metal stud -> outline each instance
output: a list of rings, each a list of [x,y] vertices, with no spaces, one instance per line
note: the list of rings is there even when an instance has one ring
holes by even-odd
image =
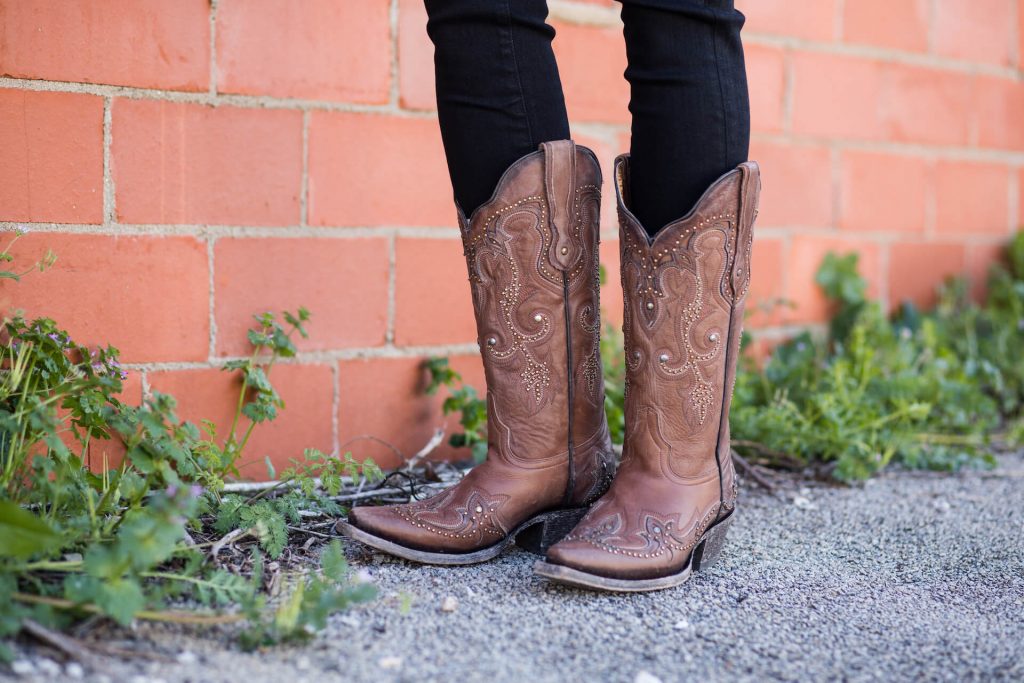
[[[646,304],[646,308],[649,310],[653,310],[655,305],[654,304],[653,302],[649,301]]]
[[[533,319],[537,322],[541,322],[543,319],[542,315],[538,313],[534,315]]]
[[[665,353],[664,353],[659,356],[659,361],[663,363],[668,361],[669,359],[669,355]]]
[[[483,510],[482,506],[478,505],[475,508],[475,512],[477,513],[481,513]]]
[[[496,338],[494,337],[489,337],[486,341],[489,346],[494,346],[497,342]]]
[[[568,252],[568,248],[567,246],[563,246],[560,251],[562,255],[566,255]]]
[[[712,332],[708,337],[710,341],[714,342],[718,341],[720,335],[716,332]]]

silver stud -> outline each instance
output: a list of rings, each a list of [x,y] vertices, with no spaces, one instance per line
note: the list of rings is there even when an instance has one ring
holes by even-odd
[[[541,322],[543,318],[541,314],[535,314],[533,318],[535,322]]]
[[[653,529],[654,533],[659,534],[662,532],[661,528],[657,526],[654,526]]]
[[[486,341],[489,346],[494,346],[497,342],[496,338],[494,337],[489,337]]]
[[[712,332],[709,336],[709,340],[713,342],[718,341],[720,335],[716,332]]]
[[[482,506],[478,505],[475,508],[475,512],[477,513],[481,513],[483,510]]]
[[[563,246],[560,251],[562,255],[564,255],[568,253],[568,248],[567,246]]]
[[[653,302],[649,301],[646,304],[646,308],[649,310],[653,310],[655,305],[654,304]]]
[[[663,363],[668,361],[669,359],[669,355],[665,353],[664,353],[659,356],[659,361]]]

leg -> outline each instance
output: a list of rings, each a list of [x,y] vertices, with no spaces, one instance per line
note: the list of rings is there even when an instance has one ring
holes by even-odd
[[[428,33],[435,46],[435,67],[438,116],[455,198],[467,216],[490,197],[503,171],[520,157],[537,149],[539,143],[569,138],[569,127],[557,68],[551,45],[555,30],[545,23],[547,13],[546,0],[425,0],[428,13]]]
[[[747,159],[750,133],[749,106],[743,51],[739,34],[745,17],[733,7],[733,0],[624,0],[622,15],[628,62],[625,74],[631,89],[632,132],[629,188],[632,210],[651,236],[668,223],[685,215],[714,180]]]

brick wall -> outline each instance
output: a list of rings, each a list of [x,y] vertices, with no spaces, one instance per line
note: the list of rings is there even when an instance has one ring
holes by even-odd
[[[421,397],[420,357],[448,353],[470,381],[483,388],[468,291],[433,106],[431,57],[421,0],[0,0],[0,229],[31,228],[16,252],[28,260],[50,247],[59,254],[58,266],[19,285],[0,283],[0,306],[58,318],[81,341],[115,343],[132,369],[127,398],[157,389],[178,395],[184,417],[228,420],[232,382],[218,367],[246,351],[244,336],[252,312],[306,305],[315,315],[299,358],[272,371],[288,407],[278,422],[255,433],[249,473],[261,477],[263,454],[281,463],[307,446],[350,449],[393,465],[394,453],[358,436],[376,434],[408,454],[424,443],[440,418],[437,399]],[[755,249],[754,302],[789,299],[794,307],[755,313],[751,325],[768,341],[823,319],[824,309],[811,277],[827,249],[858,250],[874,294],[891,304],[907,297],[926,304],[936,283],[949,272],[979,276],[1024,215],[1024,84],[1024,3],[1017,0],[736,0],[749,18],[745,33],[753,104],[753,157],[763,163],[764,195]],[[551,1],[557,48],[575,136],[596,150],[606,166],[628,144],[627,91],[617,6],[607,0]],[[602,256],[612,276],[603,298],[610,318],[620,320],[614,214],[607,185]]]

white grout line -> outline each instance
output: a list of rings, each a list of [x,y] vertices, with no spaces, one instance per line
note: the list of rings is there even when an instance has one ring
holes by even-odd
[[[103,220],[104,225],[112,225],[116,223],[115,193],[112,172],[112,98],[104,97],[102,134],[103,140]]]
[[[783,131],[787,134],[791,134],[794,106],[795,70],[791,50],[785,49],[783,52],[783,61],[784,77],[782,111],[783,118],[782,125]]]
[[[400,82],[398,49],[399,15],[399,7],[398,0],[391,0],[389,11],[389,31],[390,67],[389,104],[394,107],[400,107]]]
[[[388,289],[386,323],[386,332],[385,339],[387,344],[393,344],[395,337],[396,299],[397,263],[397,241],[394,235],[389,238],[388,251]]]
[[[301,145],[301,168],[300,191],[300,226],[308,226],[309,181],[309,132],[311,113],[308,111],[304,111],[302,116]]]
[[[208,279],[208,309],[209,340],[208,357],[212,361],[216,356],[216,345],[217,333],[215,299],[215,245],[216,237],[211,235],[207,239]]]
[[[1017,229],[1024,229],[1024,225],[1018,225],[1021,207],[1020,186],[1021,171],[1019,170],[1009,172],[1008,205],[1008,212],[1009,234],[1013,235]]]
[[[208,94],[215,97],[218,93],[217,88],[217,71],[216,56],[217,52],[216,33],[218,4],[219,0],[209,0],[210,9],[209,16],[209,24],[210,38],[209,45],[210,55],[209,78],[209,85]]]
[[[332,454],[336,457],[340,455],[340,428],[339,423],[340,399],[341,395],[340,388],[340,363],[336,360],[331,364],[332,382]]]

